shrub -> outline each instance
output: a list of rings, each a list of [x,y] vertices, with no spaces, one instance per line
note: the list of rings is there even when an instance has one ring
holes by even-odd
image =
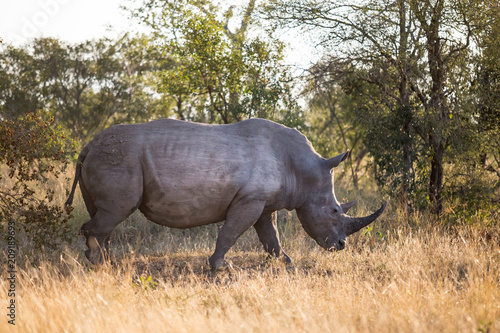
[[[2,170],[0,177],[0,223],[4,225],[10,222],[15,222],[18,230],[24,231],[31,241],[30,243],[37,248],[46,246],[54,248],[63,242],[68,240],[69,235],[66,224],[70,213],[65,211],[53,201],[55,192],[51,187],[50,180],[59,178],[68,165],[70,155],[74,154],[75,143],[66,136],[62,129],[54,124],[54,119],[44,120],[40,114],[27,113],[23,118],[17,119],[0,120],[0,163]]]

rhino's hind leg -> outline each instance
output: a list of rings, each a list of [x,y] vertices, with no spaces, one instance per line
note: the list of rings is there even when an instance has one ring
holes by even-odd
[[[288,264],[292,263],[292,261],[288,255],[283,251],[282,252],[277,226],[277,215],[276,211],[272,213],[266,213],[261,216],[255,224],[254,227],[260,240],[263,245],[265,250],[269,253],[269,255],[276,258],[280,258],[284,262]]]
[[[110,236],[104,237],[96,236],[92,235],[88,235],[87,238],[86,244],[88,248],[85,252],[87,259],[94,264],[101,263],[110,259],[109,254],[109,242]]]
[[[265,201],[249,200],[242,200],[233,204],[228,211],[225,222],[219,233],[216,244],[216,248],[213,255],[208,259],[212,269],[219,269],[225,266],[224,256],[227,252],[234,244],[239,237],[254,224],[262,213],[265,205]]]
[[[96,264],[110,259],[109,254],[109,249],[110,235],[114,228],[128,216],[120,215],[116,215],[111,213],[98,210],[91,220],[86,223],[81,227],[81,231],[86,238],[86,244],[88,248],[85,252],[86,257],[93,263]]]
[[[80,228],[86,239],[88,249],[85,253],[88,259],[94,263],[98,263],[109,257],[109,248],[110,236],[115,227],[135,211],[142,201],[143,185],[142,173],[132,159],[121,164],[113,163],[104,163],[103,156],[108,156],[99,149],[91,149],[81,167],[81,174],[80,185],[85,203],[91,219]],[[120,151],[117,147],[113,152]]]

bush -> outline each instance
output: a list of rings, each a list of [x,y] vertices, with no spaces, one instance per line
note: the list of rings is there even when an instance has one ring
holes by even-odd
[[[69,217],[69,212],[65,212],[60,206],[54,203],[54,190],[50,185],[49,180],[58,178],[69,164],[69,158],[74,152],[75,143],[67,138],[61,128],[54,125],[54,119],[44,120],[41,115],[29,113],[20,119],[6,120],[0,120],[0,163],[2,170],[0,177],[0,223],[5,226],[8,222],[15,222],[17,229],[25,232],[34,247],[39,248],[45,246],[53,248],[68,240],[68,228],[65,224]]]

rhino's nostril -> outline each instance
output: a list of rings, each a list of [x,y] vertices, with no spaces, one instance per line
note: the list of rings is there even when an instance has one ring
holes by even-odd
[[[339,239],[339,245],[342,250],[345,246],[345,240],[341,239],[340,241]]]

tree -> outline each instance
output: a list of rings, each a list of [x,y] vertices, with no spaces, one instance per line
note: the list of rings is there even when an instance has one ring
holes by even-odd
[[[449,182],[448,195],[457,201],[459,205],[475,212],[488,211],[498,211],[500,204],[500,93],[500,65],[498,61],[500,54],[500,7],[496,3],[482,2],[481,10],[470,12],[470,18],[476,27],[475,32],[476,46],[479,52],[472,58],[472,80],[469,88],[464,93],[468,95],[468,107],[473,110],[470,117],[474,120],[468,123],[467,135],[463,135],[460,145],[455,145],[453,152],[455,161],[459,161],[451,171],[453,176]]]
[[[307,83],[303,92],[307,99],[306,119],[309,125],[309,137],[317,151],[323,156],[331,156],[350,149],[351,153],[349,158],[344,165],[348,169],[354,188],[358,190],[358,174],[361,168],[361,162],[368,151],[362,141],[363,134],[362,129],[353,118],[357,104],[356,100],[343,92],[337,81],[345,74],[330,67],[336,65],[331,62],[320,62],[310,68]],[[345,173],[336,174],[336,179],[342,179]]]
[[[185,0],[181,1],[151,1],[147,0],[139,8],[131,9],[133,15],[153,29],[155,39],[161,41],[158,46],[174,64],[173,70],[164,71],[163,76],[162,89],[177,101],[175,113],[179,118],[214,123],[229,123],[251,117],[259,117],[277,120],[292,125],[300,122],[297,116],[298,110],[291,93],[290,74],[280,65],[283,57],[283,44],[269,35],[262,37],[250,37],[250,28],[256,24],[252,17],[255,4],[254,0],[248,2],[238,28],[231,30],[229,23],[233,18],[234,6],[223,12],[210,1]]]
[[[500,190],[500,63],[498,60],[500,57],[500,5],[489,4],[480,12],[483,16],[480,22],[479,44],[482,50],[482,56],[477,58],[476,65],[476,79],[472,87],[474,95],[478,97],[476,106],[479,113],[477,118],[483,149],[481,150],[481,164],[487,172],[494,174],[496,176],[497,182],[494,187],[496,190]]]
[[[16,48],[8,45],[0,55],[0,116],[4,119],[12,119],[20,116],[28,112],[34,112],[43,108],[43,104],[39,85],[39,81],[36,70],[32,70],[34,66],[33,62],[33,58],[27,51],[22,48]]]
[[[426,193],[435,213],[441,213],[445,154],[454,143],[464,123],[470,122],[470,109],[464,109],[461,91],[467,86],[470,72],[466,60],[469,54],[474,28],[469,14],[478,10],[478,2],[471,0],[437,0],[415,1],[411,0],[385,1],[350,1],[324,2],[299,0],[293,1],[272,0],[268,2],[265,13],[269,19],[288,27],[306,27],[315,31],[322,30],[327,33],[320,34],[317,43],[330,48],[330,61],[343,64],[342,71],[352,73],[337,84],[346,86],[345,92],[356,95],[376,91],[378,95],[370,95],[374,100],[359,109],[369,116],[358,114],[359,119],[370,119],[363,124],[366,130],[365,143],[374,157],[379,169],[401,180],[401,193],[407,205],[406,195],[413,184],[418,184],[419,178],[427,182]],[[373,86],[366,91],[366,85],[355,82],[360,81]]]
[[[57,179],[67,167],[70,160],[69,158],[74,152],[74,144],[59,127],[54,126],[54,119],[45,120],[39,115],[28,113],[22,119],[6,120],[0,120],[0,164],[5,172],[0,175],[0,223],[4,224],[11,223],[28,233],[33,246],[39,248],[43,246],[54,247],[69,239],[71,234],[66,224],[69,217],[54,200],[55,191],[49,184],[50,179]]]
[[[22,47],[7,46],[0,55],[0,115],[4,118],[14,119],[27,113],[41,110],[52,113],[59,124],[69,129],[74,137],[83,143],[105,127],[118,122],[134,122],[138,120],[147,120],[158,115],[168,116],[166,109],[169,101],[155,91],[159,80],[156,74],[161,65],[158,54],[148,52],[148,40],[145,36],[131,37],[125,35],[117,40],[102,39],[72,45],[50,38],[40,38]]]

